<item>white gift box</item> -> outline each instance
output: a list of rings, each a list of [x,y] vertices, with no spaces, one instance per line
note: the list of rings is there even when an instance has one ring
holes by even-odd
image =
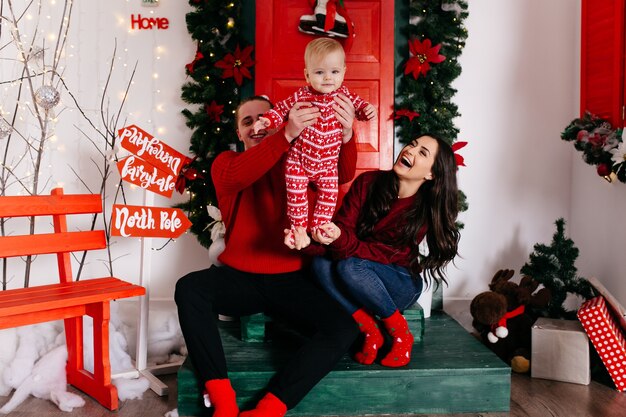
[[[589,340],[580,322],[575,320],[567,320],[543,318],[539,318],[532,327],[531,377],[586,385],[590,383],[591,374],[589,355]]]

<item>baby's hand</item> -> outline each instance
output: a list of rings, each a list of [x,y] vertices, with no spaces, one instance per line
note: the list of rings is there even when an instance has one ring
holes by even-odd
[[[367,120],[371,120],[375,118],[377,115],[377,111],[375,107],[371,104],[369,104],[365,107],[364,112],[364,113],[367,118]]]
[[[332,222],[330,222],[319,226],[312,231],[312,238],[320,244],[327,245],[335,241],[341,234],[341,230]]]
[[[296,227],[295,230],[289,229],[284,230],[285,235],[284,242],[286,246],[292,249],[300,250],[306,248],[311,242],[311,240],[307,234],[305,228],[301,227]]]
[[[254,123],[253,128],[255,134],[259,132],[261,130],[267,128],[270,124],[270,120],[267,118],[263,117],[259,117],[259,119]]]

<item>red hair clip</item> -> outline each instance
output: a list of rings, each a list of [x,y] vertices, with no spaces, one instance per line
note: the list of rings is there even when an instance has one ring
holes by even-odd
[[[464,157],[457,153],[457,151],[467,145],[468,142],[464,141],[460,141],[462,142],[457,142],[451,145],[452,151],[453,149],[455,159],[457,166],[458,167],[462,166],[466,166],[464,162]]]

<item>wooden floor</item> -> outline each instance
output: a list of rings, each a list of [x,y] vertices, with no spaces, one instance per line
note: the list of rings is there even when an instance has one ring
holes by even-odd
[[[422,415],[411,415],[417,417],[531,417],[623,417],[626,413],[626,393],[620,393],[611,388],[595,381],[587,386],[530,378],[529,376],[512,375],[511,413],[485,413]],[[118,412],[110,412],[86,396],[86,405],[69,413],[62,412],[51,402],[33,398],[28,399],[9,415],[13,417],[60,417],[77,416],[100,417],[161,417],[176,407],[176,375],[159,376],[169,386],[170,392],[169,397],[159,397],[151,391],[146,392],[142,400],[129,400],[121,403]],[[6,397],[0,397],[0,406],[6,402]],[[394,415],[388,417],[408,417],[408,415]],[[72,393],[76,391],[70,387]]]

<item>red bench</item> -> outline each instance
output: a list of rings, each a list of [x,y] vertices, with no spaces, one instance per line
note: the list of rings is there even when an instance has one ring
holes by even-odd
[[[111,277],[74,281],[72,275],[70,253],[107,248],[104,230],[86,231],[67,231],[66,215],[79,214],[93,214],[102,212],[102,201],[99,194],[64,195],[62,189],[56,187],[49,196],[0,196],[0,218],[38,216],[52,216],[54,233],[0,236],[0,258],[21,257],[31,255],[56,254],[60,283],[0,291],[0,329],[56,320],[64,319],[68,357],[66,368],[68,383],[88,394],[110,410],[118,409],[118,399],[116,387],[111,383],[111,370],[109,356],[109,337],[110,301],[115,299],[145,295],[145,288]],[[83,315],[88,315],[93,319],[94,361],[93,373],[84,369],[83,350]]]

